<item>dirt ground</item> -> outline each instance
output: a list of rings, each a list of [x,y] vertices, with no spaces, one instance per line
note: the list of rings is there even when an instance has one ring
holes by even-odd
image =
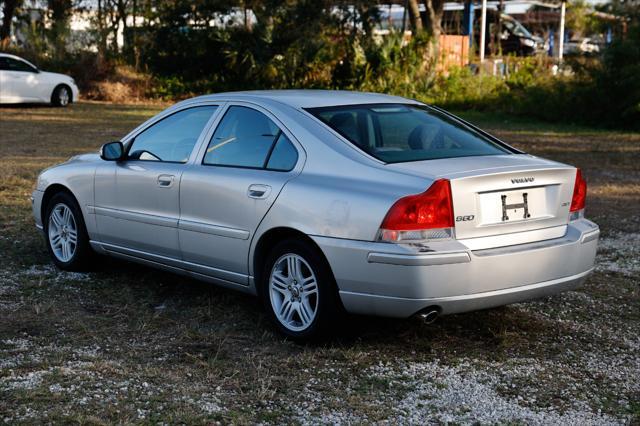
[[[320,345],[301,345],[283,339],[266,320],[258,302],[251,297],[125,262],[101,259],[94,272],[84,274],[59,272],[49,262],[43,240],[33,226],[28,197],[40,170],[78,153],[96,150],[103,143],[120,137],[161,107],[80,103],[63,110],[44,107],[0,108],[0,412],[0,423],[213,423],[379,423],[640,424],[640,135],[538,123],[467,113],[469,119],[525,151],[581,167],[589,185],[586,215],[601,226],[602,234],[595,272],[581,289],[541,300],[480,312],[444,317],[430,326],[414,320],[350,317],[336,339]]]

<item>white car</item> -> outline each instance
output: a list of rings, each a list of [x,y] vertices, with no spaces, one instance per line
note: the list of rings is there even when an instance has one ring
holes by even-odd
[[[564,44],[563,50],[565,55],[581,55],[598,54],[600,51],[600,47],[596,41],[590,38],[585,38],[579,39],[572,40]]]
[[[79,90],[73,79],[67,75],[42,71],[29,62],[19,57],[10,54],[0,53],[0,104],[31,103],[50,103],[57,106],[65,106],[77,100],[79,95]]]

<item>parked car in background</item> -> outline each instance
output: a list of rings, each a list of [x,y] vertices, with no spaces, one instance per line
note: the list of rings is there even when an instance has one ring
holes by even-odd
[[[17,56],[4,53],[0,53],[0,104],[33,103],[48,103],[58,106],[64,107],[77,100],[79,95],[78,87],[70,76],[40,70],[33,64]]]
[[[488,54],[499,55],[497,54],[524,56],[531,56],[544,53],[548,50],[549,44],[541,37],[533,34],[520,22],[511,16],[497,11],[489,9],[487,12],[487,19],[485,43],[485,50]],[[474,42],[479,42],[480,38],[481,22],[480,16],[474,20]],[[446,15],[451,20],[459,11],[455,10]],[[499,47],[494,36],[494,34],[498,34],[499,42]],[[497,26],[500,25],[501,31],[498,32]]]
[[[564,44],[563,53],[566,55],[594,55],[600,53],[600,45],[594,39],[590,38],[576,38],[578,39],[573,39],[568,42]]]
[[[517,20],[509,15],[501,14],[501,23],[503,30],[500,36],[502,51],[505,54],[515,54],[521,56],[529,56],[545,52],[548,46],[541,37],[534,35]]]
[[[600,228],[584,217],[586,184],[578,168],[525,154],[449,113],[413,100],[385,95],[334,91],[256,91],[203,96],[178,103],[136,128],[121,140],[105,144],[100,152],[77,156],[40,174],[32,198],[36,226],[43,231],[53,262],[64,270],[84,269],[93,251],[153,266],[258,295],[280,332],[297,339],[331,331],[344,308],[347,312],[394,317],[418,315],[431,322],[436,316],[492,307],[552,294],[578,286],[592,272]]]

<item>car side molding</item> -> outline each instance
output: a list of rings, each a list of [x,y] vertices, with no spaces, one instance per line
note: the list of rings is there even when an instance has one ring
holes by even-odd
[[[376,263],[411,266],[425,266],[440,265],[460,263],[467,263],[472,260],[467,252],[445,253],[431,254],[409,255],[386,253],[379,253],[373,252],[368,254],[368,258],[367,259],[369,263]]]

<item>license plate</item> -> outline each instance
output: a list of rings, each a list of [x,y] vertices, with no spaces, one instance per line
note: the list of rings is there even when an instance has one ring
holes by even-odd
[[[482,193],[478,194],[475,226],[488,226],[535,220],[553,216],[558,200],[559,195],[558,186],[548,186],[546,187],[536,187],[517,190],[501,190]]]
[[[530,218],[531,216],[529,212],[529,195],[527,192],[523,192],[517,195],[522,199],[517,200],[518,197],[512,197],[508,202],[508,196],[505,194],[501,194],[501,200],[502,220],[503,222],[511,220],[521,220]],[[515,202],[512,198],[516,198]]]

